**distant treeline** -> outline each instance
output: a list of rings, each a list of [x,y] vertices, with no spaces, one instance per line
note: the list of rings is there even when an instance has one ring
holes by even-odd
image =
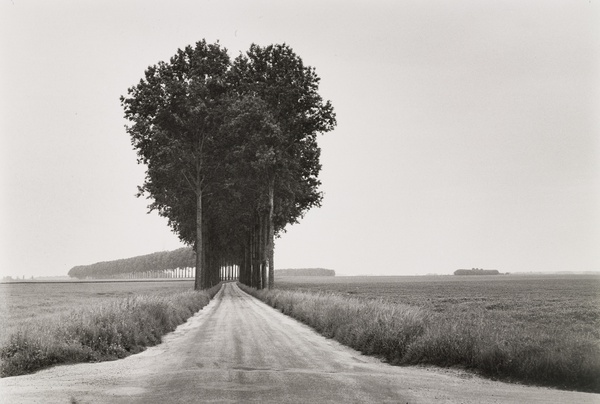
[[[303,268],[299,269],[283,269],[275,270],[275,276],[335,276],[335,272],[334,270],[319,268]]]
[[[108,279],[112,278],[125,279],[148,278],[177,278],[194,277],[195,271],[195,253],[192,248],[185,247],[176,250],[160,252],[129,258],[95,263],[90,265],[82,265],[73,267],[68,273],[69,277],[81,279]],[[335,276],[335,271],[321,268],[302,268],[300,269],[287,269],[275,270],[275,276]],[[220,275],[224,279],[230,279],[237,278],[237,268],[231,268]]]
[[[455,271],[453,275],[498,275],[501,273],[497,270],[489,270],[474,268],[472,269],[460,269]]]
[[[195,253],[189,246],[172,251],[157,252],[150,254],[129,258],[78,266],[73,267],[68,273],[69,276],[80,279],[92,278],[171,278],[194,277]]]

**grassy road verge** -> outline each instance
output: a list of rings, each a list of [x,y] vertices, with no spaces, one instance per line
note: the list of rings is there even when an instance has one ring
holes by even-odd
[[[536,330],[511,326],[488,318],[483,310],[460,311],[454,314],[446,312],[442,314],[423,308],[376,300],[367,300],[328,293],[273,290],[257,290],[241,285],[242,289],[282,312],[310,326],[323,335],[366,354],[378,356],[392,364],[401,365],[423,364],[470,369],[484,376],[496,379],[582,391],[600,393],[600,347],[597,340],[549,329]]]
[[[57,364],[103,361],[117,359],[142,351],[147,347],[160,343],[162,336],[171,331],[209,303],[210,299],[219,291],[220,285],[203,292],[188,291],[165,295],[136,295],[129,297],[113,299],[108,298],[93,305],[43,318],[38,321],[30,321],[12,333],[0,349],[0,376],[4,377],[26,374]]]

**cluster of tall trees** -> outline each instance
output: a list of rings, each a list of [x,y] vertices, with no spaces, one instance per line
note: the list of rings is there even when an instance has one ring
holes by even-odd
[[[148,67],[143,78],[120,99],[130,125],[127,129],[140,163],[147,167],[145,180],[137,196],[146,196],[152,201],[149,207],[168,219],[169,224],[184,242],[193,246],[196,253],[195,289],[203,289],[218,283],[220,267],[238,266],[240,281],[257,288],[270,287],[274,280],[274,237],[290,223],[296,223],[310,208],[321,205],[322,195],[319,190],[320,150],[317,144],[317,134],[331,131],[336,123],[333,107],[318,94],[319,79],[312,67],[306,66],[288,45],[251,46],[249,50],[232,61],[220,43],[210,44],[203,40],[178,51],[169,61]]]
[[[71,268],[67,275],[80,279],[91,278],[135,278],[144,274],[148,277],[186,277],[194,272],[190,269],[195,265],[195,254],[193,250],[184,247],[173,251],[158,252],[150,254],[129,258],[96,263],[89,265],[82,265]]]

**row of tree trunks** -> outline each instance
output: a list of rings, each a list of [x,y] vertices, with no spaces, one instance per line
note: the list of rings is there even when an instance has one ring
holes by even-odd
[[[228,264],[220,267],[220,279],[223,281],[238,280],[239,274],[239,265]]]
[[[183,268],[178,268],[167,270],[158,270],[124,273],[105,276],[109,279],[184,279],[195,278],[195,267],[187,267]],[[238,280],[241,272],[240,265],[229,263],[218,266],[218,277],[212,276],[210,282],[215,284],[222,281]],[[85,279],[96,279],[93,277],[88,277]]]
[[[184,267],[180,268],[161,270],[141,271],[135,272],[123,273],[105,276],[106,278],[113,279],[175,279],[194,278],[195,274],[195,267]],[[90,280],[98,277],[88,277]]]
[[[196,266],[202,270],[196,271],[195,280],[195,289],[199,290],[209,288],[224,280],[238,280],[243,283],[258,289],[271,288],[274,283],[274,228],[273,224],[274,208],[274,180],[270,180],[268,190],[268,202],[267,209],[254,215],[253,225],[245,239],[244,245],[221,247],[217,247],[211,240],[217,239],[219,235],[215,233],[214,227],[207,223],[203,215],[202,190],[197,190],[197,213],[196,227],[203,230],[197,232],[196,239]]]
[[[158,271],[147,271],[132,273],[126,273],[113,276],[108,276],[105,278],[114,279],[187,279],[194,278],[195,274],[195,267],[183,268],[174,270]],[[240,269],[238,265],[229,265],[220,267],[218,273],[219,273],[217,283],[221,281],[239,280]],[[84,279],[98,279],[93,277],[87,277]]]
[[[239,281],[249,286],[259,289],[272,287],[273,283],[273,275],[271,274],[273,266],[273,239],[274,235],[273,228],[270,224],[272,221],[272,208],[268,214],[256,215],[253,227],[247,237],[247,241],[242,250],[242,256],[239,260]]]

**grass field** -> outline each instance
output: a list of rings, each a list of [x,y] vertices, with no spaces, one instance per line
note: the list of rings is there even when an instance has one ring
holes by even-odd
[[[514,275],[510,276],[476,277],[439,276],[425,277],[389,277],[279,278],[274,291],[254,292],[256,296],[286,313],[314,327],[317,331],[368,354],[378,355],[395,364],[428,364],[468,368],[492,378],[578,390],[600,392],[600,277],[593,275]]]
[[[509,323],[512,327],[557,330],[575,335],[594,338],[600,342],[600,275],[505,275],[501,276],[443,276],[387,277],[312,277],[289,277],[277,279],[277,288],[281,290],[289,290],[332,293],[372,300],[380,300],[420,307],[441,314],[469,313],[475,311],[480,312],[489,318]]]
[[[142,294],[152,295],[169,294],[193,289],[193,281],[158,281],[154,282],[123,281],[119,282],[42,282],[8,283],[0,283],[0,331],[0,346],[15,329],[33,320],[36,321],[83,307],[105,302],[109,299],[129,297]]]
[[[56,364],[109,360],[124,357],[160,342],[163,335],[169,332],[207,304],[221,286],[200,293],[192,290],[193,282],[160,281],[156,282],[128,282],[103,283],[28,283],[0,285],[2,296],[2,308],[1,313],[3,324],[0,342],[0,373],[2,377],[29,373]]]

